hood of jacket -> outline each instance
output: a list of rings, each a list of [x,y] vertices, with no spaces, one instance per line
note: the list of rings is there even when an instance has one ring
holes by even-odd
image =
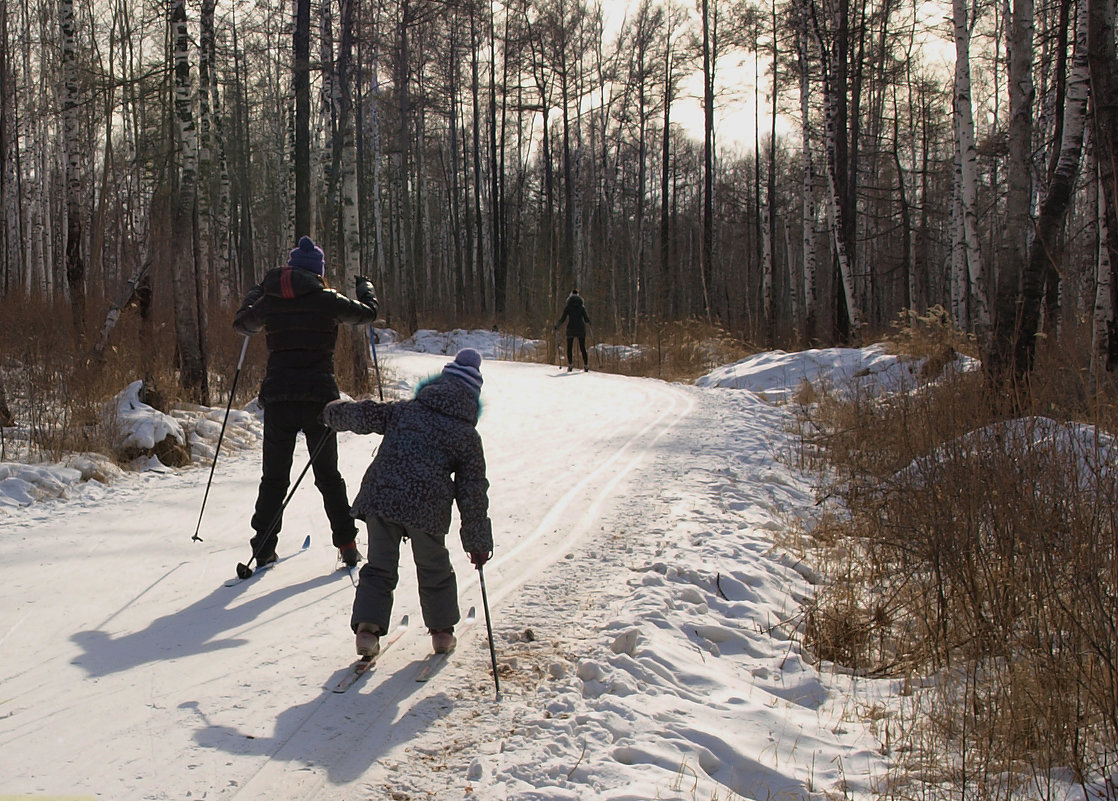
[[[261,282],[261,286],[266,294],[271,296],[290,299],[321,291],[326,287],[323,278],[316,274],[303,269],[287,266],[283,266],[269,271]]]
[[[481,400],[466,383],[457,379],[439,374],[420,382],[415,395],[416,400],[437,412],[466,421],[474,426],[481,417]]]

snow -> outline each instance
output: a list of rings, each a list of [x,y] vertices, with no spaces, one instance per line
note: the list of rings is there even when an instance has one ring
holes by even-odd
[[[336,560],[319,497],[309,479],[293,494],[280,539],[281,564],[251,581],[224,587],[248,551],[249,524],[259,473],[259,422],[253,407],[232,412],[200,525],[201,543],[193,540],[224,408],[160,415],[127,391],[116,414],[135,414],[136,435],[150,441],[177,428],[192,445],[194,465],[174,470],[149,459],[144,470],[113,474],[87,455],[79,466],[0,464],[0,794],[126,799],[564,799],[871,798],[891,766],[866,710],[887,708],[901,688],[812,663],[793,635],[817,574],[785,547],[814,513],[812,486],[790,464],[789,405],[780,404],[804,379],[838,385],[853,377],[911,375],[911,367],[875,348],[763,354],[719,370],[692,386],[504,360],[540,345],[484,331],[425,332],[404,343],[384,335],[377,351],[389,394],[438,371],[460,346],[483,352],[484,412],[479,427],[486,448],[496,552],[483,572],[501,690],[496,693],[479,578],[458,545],[456,523],[450,537],[463,609],[477,607],[477,622],[458,629],[459,648],[425,683],[416,680],[430,652],[406,547],[394,614],[413,623],[360,683],[343,695],[329,690],[355,657],[347,621],[354,588]],[[342,433],[339,462],[353,494],[378,438]],[[291,475],[296,478],[308,455],[300,444]]]
[[[115,444],[119,448],[152,449],[158,443],[170,436],[181,445],[185,440],[185,435],[181,426],[174,418],[160,412],[140,401],[139,397],[143,382],[138,380],[129,385],[115,400],[110,412],[121,432],[120,440]]]
[[[759,354],[713,371],[694,382],[701,387],[724,387],[749,390],[773,401],[788,400],[805,381],[818,388],[844,395],[874,396],[912,390],[923,382],[919,375],[924,360],[888,353],[884,345],[879,343],[862,348],[837,348],[813,349],[791,354],[779,350]],[[953,364],[953,370],[976,370],[977,361],[961,355]]]

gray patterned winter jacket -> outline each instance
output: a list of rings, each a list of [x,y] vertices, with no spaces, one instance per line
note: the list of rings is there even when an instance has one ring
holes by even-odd
[[[476,429],[480,400],[463,381],[441,375],[422,385],[413,400],[383,403],[372,401],[335,401],[326,405],[321,419],[334,430],[383,434],[383,440],[364,476],[350,514],[362,519],[371,513],[434,534],[445,536],[451,524],[452,502],[457,502],[461,520],[461,542],[466,552],[490,553],[493,549],[492,527],[488,515],[488,486],[482,442]]]

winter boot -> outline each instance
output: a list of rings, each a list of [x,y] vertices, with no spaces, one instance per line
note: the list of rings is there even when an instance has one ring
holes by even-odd
[[[456,639],[453,635],[453,628],[450,628],[431,632],[432,638],[432,646],[435,653],[440,654],[448,653],[454,649],[456,645]]]
[[[379,652],[380,648],[379,641],[379,636],[377,628],[371,624],[365,623],[360,623],[357,627],[355,645],[357,654],[362,657],[369,658],[375,657]]]
[[[249,544],[255,556],[258,568],[277,561],[276,548],[278,544],[278,537],[274,534],[266,538],[259,532],[250,538]]]
[[[352,542],[347,545],[343,546],[339,549],[340,558],[347,568],[354,568],[361,560],[361,556],[356,544],[356,542]]]

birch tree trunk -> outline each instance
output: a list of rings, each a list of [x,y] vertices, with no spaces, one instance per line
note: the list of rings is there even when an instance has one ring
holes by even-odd
[[[1095,193],[1098,197],[1096,204],[1097,221],[1096,225],[1097,245],[1095,287],[1092,323],[1092,343],[1091,360],[1088,378],[1090,393],[1098,392],[1108,364],[1108,355],[1110,347],[1110,335],[1115,319],[1112,289],[1113,267],[1110,256],[1108,222],[1104,211],[1107,201],[1103,194],[1103,187],[1098,178],[1096,163],[1095,168]]]
[[[970,56],[969,51],[972,20],[968,19],[966,0],[953,0],[953,16],[956,51],[956,62],[954,82],[954,126],[956,143],[957,197],[958,218],[956,231],[958,252],[964,266],[968,283],[968,302],[971,324],[981,343],[985,342],[990,326],[989,296],[981,256],[977,222],[977,159],[974,141],[974,128],[971,97]]]
[[[190,401],[207,405],[209,401],[206,349],[204,343],[205,322],[204,287],[195,252],[195,223],[197,184],[197,136],[193,116],[192,103],[193,97],[189,58],[189,38],[185,0],[175,0],[171,10],[174,77],[174,102],[175,128],[180,159],[177,190],[174,194],[171,245],[173,297],[181,385]]]
[[[338,133],[340,138],[341,206],[339,262],[339,271],[345,291],[351,291],[355,277],[361,273],[361,250],[358,190],[358,176],[352,72],[354,40],[353,31],[355,7],[354,0],[341,0],[339,9],[340,17],[340,38],[336,74],[339,105]],[[365,345],[366,332],[348,326],[344,335],[349,338],[356,392],[364,393],[370,389],[369,380],[370,354]]]
[[[465,294],[464,257],[462,237],[468,227],[463,225],[463,193],[461,184],[462,172],[459,147],[459,131],[465,126],[460,120],[461,75],[458,66],[463,50],[459,42],[460,26],[458,13],[453,11],[454,17],[448,36],[447,68],[448,78],[447,93],[449,102],[448,119],[448,142],[446,147],[449,221],[452,307],[459,316],[465,311]]]
[[[230,220],[231,198],[231,182],[224,124],[224,109],[217,81],[211,79],[211,105],[213,121],[211,143],[216,161],[215,192],[216,203],[213,207],[213,231],[214,253],[213,269],[217,271],[220,299],[223,305],[238,295],[239,288],[234,271],[230,269],[231,261],[231,228]],[[211,51],[209,60],[216,70],[215,52]]]
[[[341,193],[341,236],[343,263],[342,275],[346,287],[352,286],[354,277],[360,273],[360,240],[356,149],[352,71],[354,38],[353,33],[355,4],[353,0],[341,0],[339,11],[341,28],[337,66],[338,97],[340,102],[338,123],[340,143]]]
[[[855,344],[860,340],[863,317],[858,298],[851,254],[852,249],[847,239],[850,229],[846,216],[853,210],[847,208],[845,199],[847,192],[843,177],[845,173],[845,127],[842,122],[844,97],[841,82],[835,80],[845,68],[845,58],[840,55],[846,49],[836,44],[828,48],[814,5],[810,4],[812,30],[821,55],[821,67],[825,114],[825,146],[831,232],[839,285],[835,290],[845,305],[845,311],[848,323],[845,327],[839,323],[840,313],[836,313],[836,335],[839,340]],[[837,3],[834,12],[835,39],[842,40],[846,24],[840,19],[843,3]]]
[[[818,300],[816,294],[816,276],[817,268],[815,230],[817,214],[815,199],[815,175],[810,133],[811,106],[810,65],[808,49],[809,35],[809,11],[806,2],[799,2],[796,32],[797,64],[799,81],[801,124],[800,129],[801,158],[803,173],[803,183],[801,189],[801,223],[803,320],[799,328],[801,345],[809,345],[815,341],[817,333]]]
[[[998,270],[994,328],[986,360],[988,369],[997,375],[1010,365],[1019,322],[1019,304],[1024,277],[1031,223],[1030,214],[1032,195],[1032,116],[1035,91],[1032,78],[1033,60],[1033,0],[1014,0],[1008,45],[1009,65],[1008,83],[1010,111],[1007,170],[1006,217]],[[1062,82],[1064,76],[1056,76],[1056,80]]]
[[[1096,150],[1102,207],[1101,211],[1100,232],[1106,252],[1102,257],[1103,263],[1111,268],[1118,262],[1118,56],[1115,45],[1115,0],[1087,0],[1088,16],[1087,45],[1091,92],[1090,100],[1093,120],[1093,142]],[[1111,319],[1105,340],[1106,368],[1113,371],[1118,363],[1118,325]],[[1118,292],[1118,283],[1112,273],[1109,280],[1111,294],[1110,309],[1118,308],[1115,297]]]
[[[716,12],[710,6],[718,0],[701,0],[702,51],[703,99],[704,129],[703,153],[702,237],[700,251],[699,274],[703,297],[703,311],[709,325],[713,321],[710,289],[713,255],[713,184],[715,139],[714,122],[714,101],[716,37],[717,29],[713,16]]]
[[[660,280],[665,287],[668,300],[666,312],[669,317],[675,314],[679,306],[680,287],[672,271],[671,205],[670,198],[672,162],[671,135],[672,108],[676,93],[676,83],[677,61],[675,47],[677,14],[669,4],[666,18],[667,22],[664,40],[663,69],[663,116],[661,129],[660,222],[659,226],[660,252]]]
[[[1060,242],[1060,236],[1074,192],[1083,150],[1090,82],[1087,41],[1088,17],[1088,2],[1080,3],[1076,29],[1075,53],[1068,77],[1059,159],[1042,202],[1036,225],[1036,232],[1023,278],[1020,322],[1017,332],[1014,353],[1015,373],[1023,378],[1032,368],[1040,322],[1046,274],[1051,269],[1058,269],[1063,260],[1063,249]]]
[[[16,134],[15,111],[17,104],[14,79],[15,61],[11,56],[9,44],[9,14],[7,4],[3,2],[0,6],[0,205],[3,209],[2,249],[0,255],[3,265],[0,277],[0,291],[6,296],[17,287],[24,284],[24,228],[23,205],[19,192],[20,162],[19,138]]]
[[[506,211],[505,190],[502,178],[505,160],[499,141],[503,141],[504,116],[504,106],[501,107],[501,117],[498,116],[497,95],[497,44],[495,10],[498,4],[490,4],[489,109],[488,131],[489,135],[489,196],[491,224],[489,228],[491,273],[493,290],[493,310],[497,320],[502,319],[507,310],[507,286],[509,270],[509,257],[505,218]]]
[[[294,240],[303,235],[313,236],[311,213],[309,121],[310,113],[309,78],[310,18],[310,0],[296,0],[296,10],[293,37],[293,83],[295,108],[294,121],[294,167],[295,193]]]
[[[385,264],[383,209],[381,195],[381,169],[382,157],[379,118],[380,91],[379,84],[379,48],[374,40],[369,73],[370,88],[369,92],[367,125],[369,146],[372,151],[369,171],[371,178],[372,230],[371,235],[374,241],[374,266],[378,279],[382,278]]]
[[[215,225],[212,204],[213,175],[212,118],[211,100],[214,45],[214,15],[216,0],[202,0],[199,19],[199,82],[198,86],[199,114],[198,184],[197,213],[199,268],[207,279],[217,279],[213,232]]]
[[[238,228],[236,236],[236,252],[238,271],[241,282],[251,285],[256,279],[255,229],[251,199],[251,179],[249,165],[250,144],[249,140],[248,103],[245,71],[235,18],[231,26],[233,46],[235,98],[234,105],[234,118],[236,122],[235,138],[238,144],[239,157],[234,165],[238,181],[238,190],[235,201],[238,212]]]
[[[321,116],[320,149],[318,159],[323,185],[321,192],[324,202],[317,208],[316,229],[321,231],[332,249],[341,254],[340,242],[337,238],[339,214],[341,173],[338,131],[341,102],[339,94],[334,47],[333,0],[323,0],[319,7],[319,63],[324,66],[321,72],[320,107]]]
[[[66,181],[66,235],[65,244],[67,285],[70,295],[73,329],[79,339],[84,338],[85,309],[85,263],[83,255],[83,197],[82,150],[80,131],[80,111],[82,99],[78,75],[74,5],[73,0],[60,0],[58,8],[62,42],[63,97],[62,110],[63,143]]]
[[[767,179],[766,184],[766,218],[764,222],[767,250],[765,258],[770,286],[775,283],[776,273],[775,258],[777,187],[777,129],[779,88],[778,81],[780,74],[778,67],[780,57],[777,9],[775,0],[770,0],[771,26],[771,37],[772,81],[770,103],[770,142]],[[772,287],[769,291],[769,318],[766,322],[771,345],[775,344],[776,328],[773,293],[776,289]],[[789,264],[790,257],[786,248],[785,253],[785,265]],[[784,291],[796,294],[791,286],[786,286]],[[781,269],[778,276],[783,276],[788,273],[788,269]]]

